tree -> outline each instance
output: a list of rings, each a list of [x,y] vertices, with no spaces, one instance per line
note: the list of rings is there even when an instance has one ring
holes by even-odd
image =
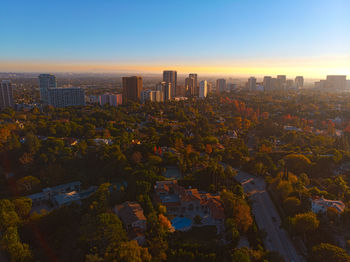
[[[104,255],[107,248],[118,246],[122,241],[126,240],[126,233],[120,220],[115,214],[111,213],[101,213],[96,216],[89,214],[85,215],[82,220],[82,225],[80,229],[81,233],[81,240],[87,244],[91,247],[96,247],[100,255]]]
[[[34,154],[39,150],[40,146],[40,141],[37,137],[37,136],[32,133],[27,133],[25,137],[25,141],[24,146],[26,151],[31,154]]]
[[[350,257],[345,250],[337,246],[335,246],[331,244],[326,243],[322,243],[318,245],[313,247],[312,250],[310,257],[310,262],[331,262],[329,261],[336,262],[348,262],[350,261]]]
[[[30,210],[31,212],[32,205],[32,201],[31,199],[26,197],[21,197],[23,198],[18,198],[14,200],[13,201],[15,208],[16,213],[23,219],[24,218],[28,217]]]
[[[301,154],[290,154],[285,157],[286,168],[290,171],[296,174],[300,174],[304,172],[308,171],[311,165],[311,161],[305,156]]]
[[[221,198],[223,202],[225,213],[227,218],[231,218],[233,219],[235,224],[240,232],[245,233],[249,228],[252,225],[253,221],[251,214],[251,211],[249,205],[242,199],[237,197],[231,192],[227,191],[223,191],[221,195]]]
[[[162,214],[159,214],[158,217],[159,222],[162,227],[167,231],[174,231],[174,229],[170,221],[167,217]]]
[[[240,249],[236,249],[232,255],[232,262],[249,262],[251,261],[249,253],[249,250],[245,249],[246,248],[242,248]]]
[[[299,212],[300,208],[301,202],[298,198],[294,197],[288,197],[283,201],[283,205],[284,209],[289,216],[293,216]]]
[[[21,192],[22,191],[23,191],[27,193],[31,192],[31,191],[39,189],[41,181],[36,177],[32,176],[25,176],[16,181],[17,186]]]
[[[129,241],[121,243],[121,245],[115,250],[115,256],[111,253],[107,253],[106,256],[106,261],[115,261],[114,259],[116,258],[118,262],[147,262],[151,261],[151,256],[149,253],[147,248],[140,247],[137,242],[138,241],[132,240],[134,241]]]
[[[304,213],[295,215],[291,220],[292,224],[293,231],[300,235],[304,235],[305,236],[306,234],[314,232],[318,227],[320,222],[317,218],[316,214],[315,214],[311,212],[307,212],[309,213]]]
[[[7,228],[11,227],[15,227],[17,226],[19,222],[19,218],[16,212],[15,211],[15,205],[10,201],[6,199],[2,199],[1,201],[0,199],[0,231],[4,232]]]
[[[240,238],[240,235],[237,229],[235,222],[232,218],[229,218],[225,220],[225,234],[226,240],[230,242],[233,247],[234,247],[237,245]]]
[[[29,261],[32,255],[28,245],[26,244],[21,243],[18,233],[17,228],[15,227],[11,227],[7,228],[2,237],[0,244],[1,244],[1,248],[7,252],[10,256],[11,262],[22,262]]]

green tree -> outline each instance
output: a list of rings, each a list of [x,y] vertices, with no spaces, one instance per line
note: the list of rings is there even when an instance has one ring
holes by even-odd
[[[8,227],[4,233],[1,240],[0,245],[1,243],[1,248],[7,252],[9,254],[11,262],[23,262],[30,261],[31,257],[32,257],[31,252],[28,245],[21,242],[19,237],[18,232],[16,227]]]
[[[350,261],[350,257],[345,250],[337,246],[335,246],[331,244],[326,243],[322,243],[318,245],[313,247],[312,250],[310,257],[310,262],[331,262],[329,261],[336,262],[348,262]]]
[[[13,201],[15,208],[16,213],[23,219],[24,218],[28,217],[30,210],[31,212],[32,205],[32,201],[31,199],[26,197],[21,197],[23,198],[18,198],[14,200]]]
[[[134,241],[129,241],[121,243],[121,245],[115,250],[113,250],[114,252],[106,254],[106,261],[115,261],[115,257],[119,262],[147,262],[151,261],[151,256],[149,253],[147,248],[141,247],[138,245],[137,241],[133,240]]]
[[[20,221],[18,216],[16,212],[15,211],[15,205],[10,201],[6,199],[2,199],[1,201],[0,199],[0,231],[4,232],[7,228],[12,227],[16,227]]]
[[[293,217],[291,221],[292,223],[292,227],[294,232],[300,235],[304,235],[314,232],[318,227],[320,222],[317,218],[316,214],[315,214],[311,212],[307,212],[309,213],[304,213],[298,214]]]
[[[294,197],[288,197],[283,201],[283,205],[284,209],[286,212],[288,216],[293,216],[299,212],[300,208],[301,202],[298,198]]]

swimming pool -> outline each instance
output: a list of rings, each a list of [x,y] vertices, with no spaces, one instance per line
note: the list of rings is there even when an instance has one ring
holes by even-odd
[[[170,221],[175,230],[183,231],[187,231],[187,230],[191,229],[192,225],[192,220],[188,218],[184,217],[176,217]]]

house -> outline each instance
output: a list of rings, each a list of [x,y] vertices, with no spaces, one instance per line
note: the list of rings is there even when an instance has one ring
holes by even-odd
[[[219,195],[211,194],[206,192],[202,192],[197,189],[193,189],[191,188],[187,189],[177,184],[176,180],[171,181],[157,181],[154,188],[156,193],[155,200],[163,205],[167,208],[167,212],[172,215],[188,217],[193,220],[196,215],[202,217],[203,225],[215,225],[219,233],[223,229],[225,216],[224,213],[224,207]]]
[[[44,188],[41,192],[26,196],[32,200],[33,206],[39,206],[46,203],[50,201],[54,201],[54,197],[59,194],[63,194],[75,191],[78,192],[80,191],[81,182],[77,181],[73,182],[53,187]]]
[[[71,191],[73,192],[64,193],[53,196],[53,203],[58,206],[62,206],[71,204],[72,203],[76,203],[80,204],[81,203],[80,198],[80,194],[75,191]]]
[[[317,213],[323,213],[327,212],[327,209],[330,208],[334,208],[340,213],[344,212],[345,206],[345,205],[342,201],[334,200],[329,200],[325,199],[322,195],[322,197],[317,197],[313,199],[311,199],[312,207],[312,212]]]
[[[289,131],[301,132],[303,130],[301,128],[293,127],[295,126],[290,126],[286,125],[285,127],[284,125],[284,130]]]
[[[147,220],[144,215],[143,210],[139,203],[135,202],[127,201],[122,204],[115,206],[114,211],[119,217],[122,221],[127,230],[128,236],[130,240],[136,240],[141,245],[145,243],[145,238],[144,233],[146,229],[147,224]]]

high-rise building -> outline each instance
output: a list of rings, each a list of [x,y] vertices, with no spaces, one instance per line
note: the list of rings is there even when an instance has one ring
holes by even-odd
[[[171,89],[172,85],[170,82],[166,82],[164,81],[157,84],[156,89],[158,91],[160,91],[161,98],[161,102],[162,101],[164,102],[172,99],[171,95],[172,87]]]
[[[207,91],[208,93],[212,93],[213,91],[213,83],[212,82],[208,82],[207,85]]]
[[[115,94],[108,93],[101,95],[98,97],[98,101],[101,106],[106,105],[104,104],[109,104],[111,106],[117,107],[117,106],[122,104],[122,94]]]
[[[195,92],[196,80],[194,77],[190,77],[189,75],[189,77],[185,79],[185,83],[186,95],[189,96],[195,96]]]
[[[304,84],[304,80],[303,76],[297,76],[295,79],[295,84],[297,88],[302,88]]]
[[[208,90],[207,87],[207,81],[205,80],[200,82],[199,91],[199,98],[205,98],[207,95]]]
[[[272,77],[270,76],[266,76],[263,78],[263,82],[264,90],[267,91],[271,91],[273,88],[272,81]]]
[[[295,89],[296,87],[295,82],[293,80],[289,79],[287,80],[286,81],[286,88],[289,89]]]
[[[2,80],[2,82],[0,84],[0,109],[2,109],[8,107],[14,107],[13,90],[12,86],[11,81],[7,80]]]
[[[176,97],[185,97],[186,95],[186,89],[184,85],[178,85],[176,88]]]
[[[256,80],[258,80],[254,77],[250,77],[248,80],[248,89],[251,91],[255,91],[256,89]]]
[[[52,88],[57,88],[57,83],[55,75],[49,74],[40,74],[38,77],[39,83],[40,95],[40,99],[43,103],[48,104],[49,100],[48,94],[48,90]]]
[[[278,89],[285,89],[286,85],[286,81],[287,81],[286,75],[278,75],[277,77],[277,81]]]
[[[156,102],[161,102],[162,100],[162,92],[159,90],[153,91],[155,90],[143,90],[141,93],[141,102],[144,103],[147,101]]]
[[[218,93],[225,92],[226,90],[226,80],[224,79],[217,79],[216,84],[216,93]]]
[[[79,106],[85,106],[85,93],[83,89],[78,87],[71,87],[67,88],[52,88],[48,89],[48,104],[57,107]]]
[[[326,79],[326,88],[337,90],[345,90],[346,88],[346,75],[328,75]]]
[[[123,103],[127,103],[131,101],[139,102],[141,98],[141,91],[143,90],[143,86],[142,77],[138,76],[133,76],[129,77],[124,77],[122,78],[123,96]]]
[[[193,96],[199,96],[199,92],[198,79],[198,75],[194,73],[190,73],[192,74],[189,74],[189,78],[193,78],[194,79],[193,90]]]
[[[171,98],[175,97],[177,93],[177,71],[166,70],[168,71],[163,71],[163,82],[171,83]]]

